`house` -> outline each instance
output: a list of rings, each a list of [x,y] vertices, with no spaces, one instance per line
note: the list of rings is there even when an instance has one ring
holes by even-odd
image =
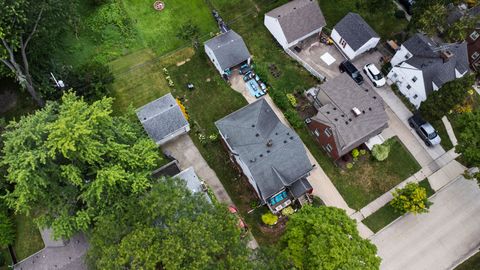
[[[220,134],[222,142],[230,154],[230,158],[248,180],[260,200],[262,205],[266,204],[273,213],[277,213],[297,200],[301,203],[305,200],[307,195],[313,191],[312,187],[306,178],[313,168],[307,156],[305,148],[300,138],[294,131],[283,124],[269,105],[266,100],[262,98],[215,122]]]
[[[266,13],[264,19],[264,24],[280,45],[285,49],[291,48],[307,38],[319,34],[326,23],[325,19],[319,6],[317,1],[309,0],[294,0],[283,5]]]
[[[466,40],[467,46],[468,55],[468,59],[470,64],[470,66],[473,70],[478,72],[480,69],[480,25],[470,32]]]
[[[230,30],[209,40],[204,43],[204,48],[207,55],[216,68],[222,76],[230,74],[230,70],[245,63],[250,64],[251,56],[245,43],[241,36],[232,30]]]
[[[391,60],[392,69],[387,76],[389,83],[395,83],[398,87],[401,93],[406,96],[413,105],[418,108],[422,102],[426,100],[428,95],[432,92],[437,90],[445,83],[464,76],[469,70],[469,66],[467,52],[467,43],[442,44],[438,44],[428,37],[422,34],[416,34],[401,45],[400,49],[397,51]]]
[[[170,93],[162,97],[143,106],[136,111],[137,116],[150,138],[155,141],[157,145],[161,145],[173,139],[182,134],[186,133],[191,129],[185,115],[176,99]]]
[[[208,202],[212,202],[206,190],[207,186],[205,184],[198,176],[195,171],[193,167],[189,167],[182,171],[179,166],[177,160],[173,160],[160,168],[152,172],[152,177],[156,178],[167,177],[177,178],[185,181],[186,186],[188,190],[189,190],[193,193],[200,193],[204,195]]]
[[[318,111],[317,115],[311,118],[308,127],[313,134],[317,142],[326,152],[332,159],[336,160],[349,153],[354,149],[360,146],[379,134],[388,126],[388,118],[384,106],[383,100],[370,88],[356,84],[348,75],[342,74],[335,78],[327,81],[312,91],[307,91],[313,96],[314,104]]]
[[[24,259],[13,266],[13,270],[48,270],[52,269],[65,270],[84,270],[88,269],[85,260],[86,255],[89,245],[85,237],[82,233],[78,233],[70,239],[66,240],[62,239],[54,241],[51,229],[42,229],[40,233],[45,246],[43,249]]]
[[[343,53],[350,60],[354,59],[365,52],[376,47],[380,40],[379,36],[366,22],[359,14],[350,12],[335,25],[331,33],[331,37],[335,44]]]

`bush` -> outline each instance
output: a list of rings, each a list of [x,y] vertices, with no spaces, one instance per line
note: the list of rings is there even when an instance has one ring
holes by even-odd
[[[353,163],[347,163],[346,166],[347,169],[352,169],[353,167]]]
[[[405,19],[406,17],[406,15],[404,11],[402,10],[396,10],[394,16],[398,19]]]
[[[261,218],[263,223],[269,226],[271,226],[275,225],[278,221],[278,216],[275,215],[270,212],[263,214]]]
[[[383,144],[378,144],[373,146],[372,153],[373,157],[378,161],[383,161],[388,158],[390,150],[390,146],[388,142],[384,142]]]
[[[287,216],[292,215],[294,213],[294,209],[290,206],[286,207],[288,208],[285,208],[281,211],[282,215]]]
[[[396,189],[392,194],[394,198],[389,204],[397,211],[403,214],[408,212],[416,214],[419,213],[424,213],[428,212],[428,209],[432,203],[428,199],[426,189],[422,187],[417,183],[408,183],[404,188],[400,189]]]
[[[315,207],[325,206],[325,204],[320,197],[316,196],[312,196],[312,205]]]
[[[11,219],[6,212],[6,211],[2,210],[1,212],[0,210],[0,247],[6,248],[8,245],[12,244],[15,240],[15,230],[14,225]]]
[[[284,114],[287,119],[292,126],[293,127],[296,129],[298,129],[302,127],[304,122],[303,121],[295,110],[291,109],[288,109]]]
[[[357,149],[353,149],[352,152],[352,156],[355,160],[356,157],[357,159],[360,154],[359,150]]]
[[[290,103],[292,107],[296,107],[298,104],[296,99],[294,95],[289,93],[290,94],[286,94],[286,96]]]
[[[280,91],[274,91],[271,87],[270,89],[270,95],[272,99],[279,108],[284,111],[288,110],[290,107],[290,103],[288,99],[285,94],[284,94]]]
[[[362,149],[359,151],[361,156],[362,156],[366,155],[367,151],[364,149]]]

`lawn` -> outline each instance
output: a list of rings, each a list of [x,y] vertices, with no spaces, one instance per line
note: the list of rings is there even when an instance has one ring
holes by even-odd
[[[455,270],[479,270],[480,268],[480,252],[477,252],[477,253],[461,264],[454,269]]]
[[[23,215],[16,215],[14,219],[16,228],[16,239],[13,247],[15,251],[18,262],[26,258],[36,252],[44,248],[44,244],[37,226],[33,223],[32,219]]]
[[[374,232],[376,233],[388,225],[401,216],[400,212],[396,212],[394,208],[389,204],[387,204],[365,219],[362,222]],[[427,196],[430,197],[434,194],[434,190],[431,187],[427,179],[425,179],[419,182],[420,186],[425,188],[427,192]]]
[[[438,120],[436,121],[432,121],[431,123],[433,127],[434,127],[441,139],[441,146],[447,151],[453,148],[453,144],[450,139],[450,137],[449,137],[444,124],[443,124],[442,120]]]

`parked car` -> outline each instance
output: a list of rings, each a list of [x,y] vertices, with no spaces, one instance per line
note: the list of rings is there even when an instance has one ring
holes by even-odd
[[[341,73],[346,72],[356,83],[360,85],[364,82],[364,78],[363,77],[357,69],[349,60],[342,62],[339,67]]]
[[[373,63],[368,63],[370,64],[365,65],[363,69],[364,72],[367,76],[372,82],[375,87],[381,87],[385,85],[386,84],[386,80],[378,69]]]
[[[399,0],[399,2],[403,7],[404,5],[404,7],[406,11],[409,15],[412,15],[413,6],[415,2],[415,0]]]
[[[439,144],[441,141],[441,139],[437,132],[430,123],[429,123],[422,119],[420,115],[418,114],[414,114],[414,116],[410,117],[408,120],[409,125],[413,128],[425,143],[428,146],[433,146]]]

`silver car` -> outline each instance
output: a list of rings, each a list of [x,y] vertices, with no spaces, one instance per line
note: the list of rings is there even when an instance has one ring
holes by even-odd
[[[409,125],[413,128],[425,143],[428,146],[432,146],[440,144],[441,140],[441,139],[437,132],[430,123],[429,123],[424,120],[418,115],[411,116],[408,120]]]

